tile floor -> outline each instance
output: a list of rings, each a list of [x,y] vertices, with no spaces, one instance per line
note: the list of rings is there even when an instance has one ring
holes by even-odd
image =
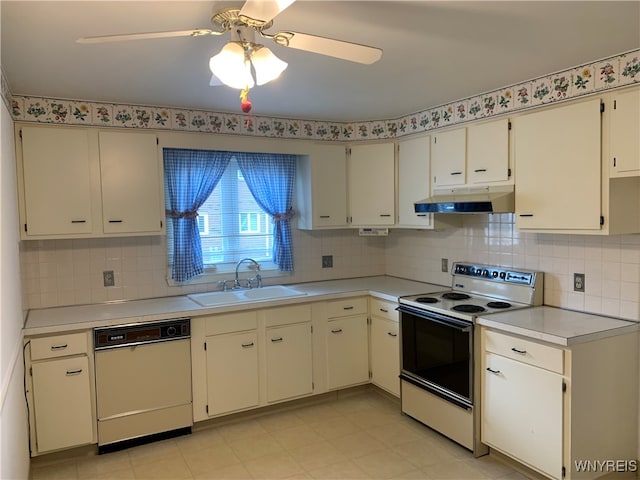
[[[526,479],[522,474],[488,456],[475,459],[470,452],[399,412],[399,404],[376,391],[367,389],[318,404],[301,406],[283,411],[198,430],[189,435],[102,455],[92,455],[53,461],[42,457],[32,460],[31,480],[59,479],[355,479]]]

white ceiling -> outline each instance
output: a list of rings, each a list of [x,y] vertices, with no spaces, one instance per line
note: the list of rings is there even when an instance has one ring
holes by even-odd
[[[272,31],[291,30],[380,47],[384,52],[381,60],[373,65],[363,65],[283,47],[265,39],[265,44],[290,65],[278,80],[250,92],[256,115],[335,121],[355,121],[390,119],[640,47],[640,1],[558,1],[536,2],[514,1],[298,1],[276,17]],[[1,1],[1,64],[12,94],[20,95],[233,112],[240,112],[238,91],[223,86],[211,87],[208,61],[228,40],[228,35],[213,37],[183,37],[87,45],[74,43],[81,36],[210,28],[210,15],[221,7],[242,6],[242,2],[199,1]]]

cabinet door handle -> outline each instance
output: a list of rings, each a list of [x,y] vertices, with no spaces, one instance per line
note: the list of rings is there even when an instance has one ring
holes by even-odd
[[[283,337],[275,337],[277,338],[272,338],[271,341],[272,343],[276,343],[281,342],[283,341]]]
[[[110,220],[107,222],[112,223],[123,223],[123,220]]]
[[[387,335],[391,337],[397,337],[397,333],[393,332],[387,332]]]
[[[485,172],[488,170],[486,169],[475,169],[474,172],[477,173]]]
[[[531,214],[519,214],[520,217],[532,217],[535,215]]]
[[[66,371],[66,375],[69,376],[77,375],[81,373],[82,373],[83,369],[79,369],[77,370],[68,370]]]
[[[341,329],[333,329],[332,328],[331,333],[335,334],[342,333],[343,330]]]
[[[458,171],[456,172],[451,172],[450,175],[460,175],[464,172]]]
[[[346,306],[348,307],[343,307],[343,310],[352,310],[355,308],[352,306]]]
[[[254,346],[254,342],[248,342],[250,343],[245,343],[241,344],[242,348],[249,348]]]
[[[320,215],[319,217],[323,219],[327,219],[330,218],[330,215]]]
[[[68,346],[68,344],[65,344],[61,345],[52,345],[50,348],[51,351],[56,351],[66,349]]]
[[[381,214],[378,216],[383,217],[391,217],[391,214]]]
[[[424,214],[418,214],[416,216],[421,217],[425,217],[428,215]]]
[[[383,308],[378,309],[382,312],[387,313],[388,313],[388,310]]]
[[[521,350],[517,349],[514,347],[512,347],[511,350],[516,353],[524,355],[528,352],[525,350]]]
[[[74,224],[86,223],[86,220],[71,220],[71,223]]]
[[[494,374],[500,374],[500,372],[501,371],[492,369],[489,367],[487,367],[486,370]]]

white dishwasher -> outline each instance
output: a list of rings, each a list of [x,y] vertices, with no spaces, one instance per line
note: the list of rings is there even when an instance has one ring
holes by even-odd
[[[191,379],[190,318],[179,318],[160,321],[94,329],[98,439],[98,450],[100,454],[163,438],[190,433],[193,424]]]

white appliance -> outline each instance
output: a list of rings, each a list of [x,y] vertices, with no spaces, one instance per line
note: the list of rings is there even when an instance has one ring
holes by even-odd
[[[403,412],[448,437],[472,451],[478,456],[486,453],[486,448],[479,442],[479,417],[473,414],[478,408],[479,373],[474,357],[477,340],[474,336],[474,321],[478,314],[486,315],[497,312],[505,312],[542,304],[543,290],[543,274],[539,272],[462,262],[454,262],[452,270],[452,288],[441,292],[403,297],[399,300],[401,343],[401,403]]]

